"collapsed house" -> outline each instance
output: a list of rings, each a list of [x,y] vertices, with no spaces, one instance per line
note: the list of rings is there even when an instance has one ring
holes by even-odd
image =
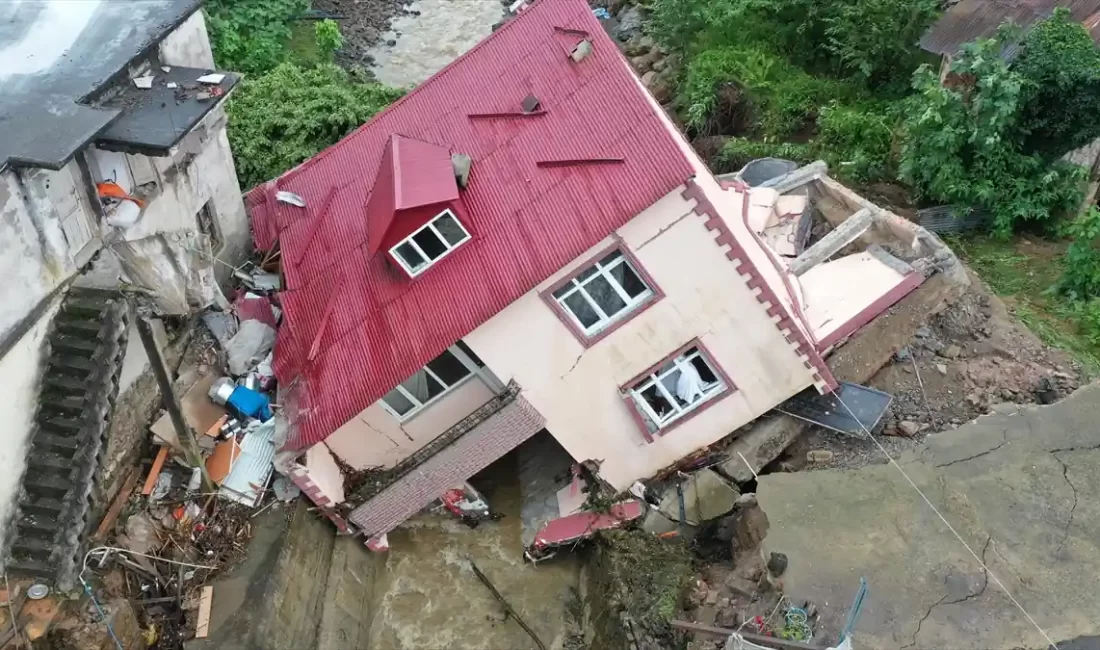
[[[805,191],[825,170],[813,165],[768,186],[753,187],[743,178],[716,179],[639,80],[582,0],[541,0],[332,148],[247,194],[257,249],[279,250],[285,285],[274,363],[287,438],[278,464],[341,529],[365,535],[370,548],[385,548],[385,534],[439,498],[450,504],[477,502],[466,481],[513,450],[533,506],[528,542],[549,522],[580,514],[586,481],[619,492],[730,434],[802,392],[827,393],[839,387],[824,357],[830,349],[921,283],[926,273],[880,247],[846,253],[874,221],[870,208],[852,207],[850,220],[815,244],[806,234],[821,197]],[[911,240],[904,254],[918,258],[919,243]]]
[[[248,223],[225,130],[224,101],[239,79],[231,73],[216,73],[199,0],[155,0],[147,2],[18,3],[4,8],[5,28],[0,34],[0,115],[0,209],[5,229],[2,245],[6,281],[0,291],[5,309],[0,319],[0,373],[6,390],[0,500],[6,570],[71,584],[89,520],[99,517],[136,457],[157,392],[145,353],[134,334],[130,308],[119,289],[123,286],[150,307],[150,314],[183,316],[220,300],[217,280],[227,276],[214,262],[239,259],[248,247]]]

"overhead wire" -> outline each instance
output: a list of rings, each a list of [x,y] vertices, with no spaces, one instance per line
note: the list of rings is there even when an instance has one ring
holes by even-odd
[[[1059,650],[1057,645],[1048,634],[1035,620],[1019,601],[958,532],[885,448],[873,435],[838,394],[833,393],[837,400],[857,423],[868,438],[874,443],[889,462],[902,476],[968,552],[986,573],[1008,597],[1040,634],[1052,650]]]

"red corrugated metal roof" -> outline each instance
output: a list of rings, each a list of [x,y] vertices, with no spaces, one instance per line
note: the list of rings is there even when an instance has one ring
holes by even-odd
[[[274,181],[251,191],[248,197],[256,246],[265,249],[280,241],[287,290],[280,294],[285,315],[275,350],[275,370],[286,395],[292,427],[291,447],[300,448],[320,441],[455,342],[695,174],[620,53],[583,0],[540,0],[346,139]],[[388,140],[396,133],[473,157],[469,185],[460,192],[457,208],[474,238],[411,281],[382,254],[369,255],[366,207]],[[526,96],[535,95],[545,113],[489,117],[485,114],[519,113]],[[585,32],[593,43],[593,52],[578,63],[568,57]],[[305,209],[275,201],[275,190],[293,191],[308,202]],[[583,161],[595,159],[615,160],[609,163],[538,166],[539,161]]]

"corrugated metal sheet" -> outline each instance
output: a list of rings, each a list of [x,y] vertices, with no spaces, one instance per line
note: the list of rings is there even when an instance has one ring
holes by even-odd
[[[272,473],[276,448],[273,440],[275,432],[275,420],[273,419],[246,434],[240,442],[241,455],[233,464],[229,474],[222,483],[219,493],[223,497],[251,507],[257,505]]]
[[[695,174],[671,133],[648,102],[631,69],[583,0],[541,0],[336,146],[248,195],[255,242],[261,249],[280,241],[288,290],[281,294],[285,315],[275,353],[275,370],[284,387],[295,381],[292,447],[301,448],[321,440],[446,348]],[[473,157],[470,180],[457,206],[475,238],[411,282],[381,254],[368,255],[366,205],[387,141],[395,132]],[[470,119],[471,114],[516,112],[527,95],[537,96],[545,115]],[[593,53],[576,64],[567,55],[581,37],[563,30],[589,32]],[[623,162],[539,168],[539,160],[581,160],[615,158]],[[310,207],[298,208],[274,201],[275,187],[301,195]],[[315,358],[307,358],[314,342],[319,341]],[[334,200],[324,199],[338,187]]]
[[[987,38],[993,36],[1000,25],[1010,20],[1019,26],[1025,28],[1051,14],[1056,7],[1068,7],[1074,19],[1083,23],[1095,42],[1100,43],[1100,0],[1073,0],[1069,2],[1062,0],[962,0],[949,9],[921,38],[920,45],[923,50],[942,55],[953,55],[966,43],[979,38]]]
[[[965,232],[988,226],[993,218],[993,214],[985,210],[951,205],[943,205],[916,211],[918,223],[924,228],[932,232],[941,234]]]

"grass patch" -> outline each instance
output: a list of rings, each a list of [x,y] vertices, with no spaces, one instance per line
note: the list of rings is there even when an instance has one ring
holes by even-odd
[[[1100,375],[1100,303],[1072,301],[1052,293],[1050,289],[1062,275],[1064,265],[1062,258],[1068,243],[1019,238],[1006,240],[980,235],[950,238],[949,244],[1006,304],[1010,311],[1027,327],[1046,344],[1065,350],[1080,362],[1087,379]]]
[[[315,22],[308,20],[299,20],[292,23],[291,28],[291,36],[287,45],[290,53],[289,60],[301,67],[310,67],[327,62],[321,52],[315,34]]]

